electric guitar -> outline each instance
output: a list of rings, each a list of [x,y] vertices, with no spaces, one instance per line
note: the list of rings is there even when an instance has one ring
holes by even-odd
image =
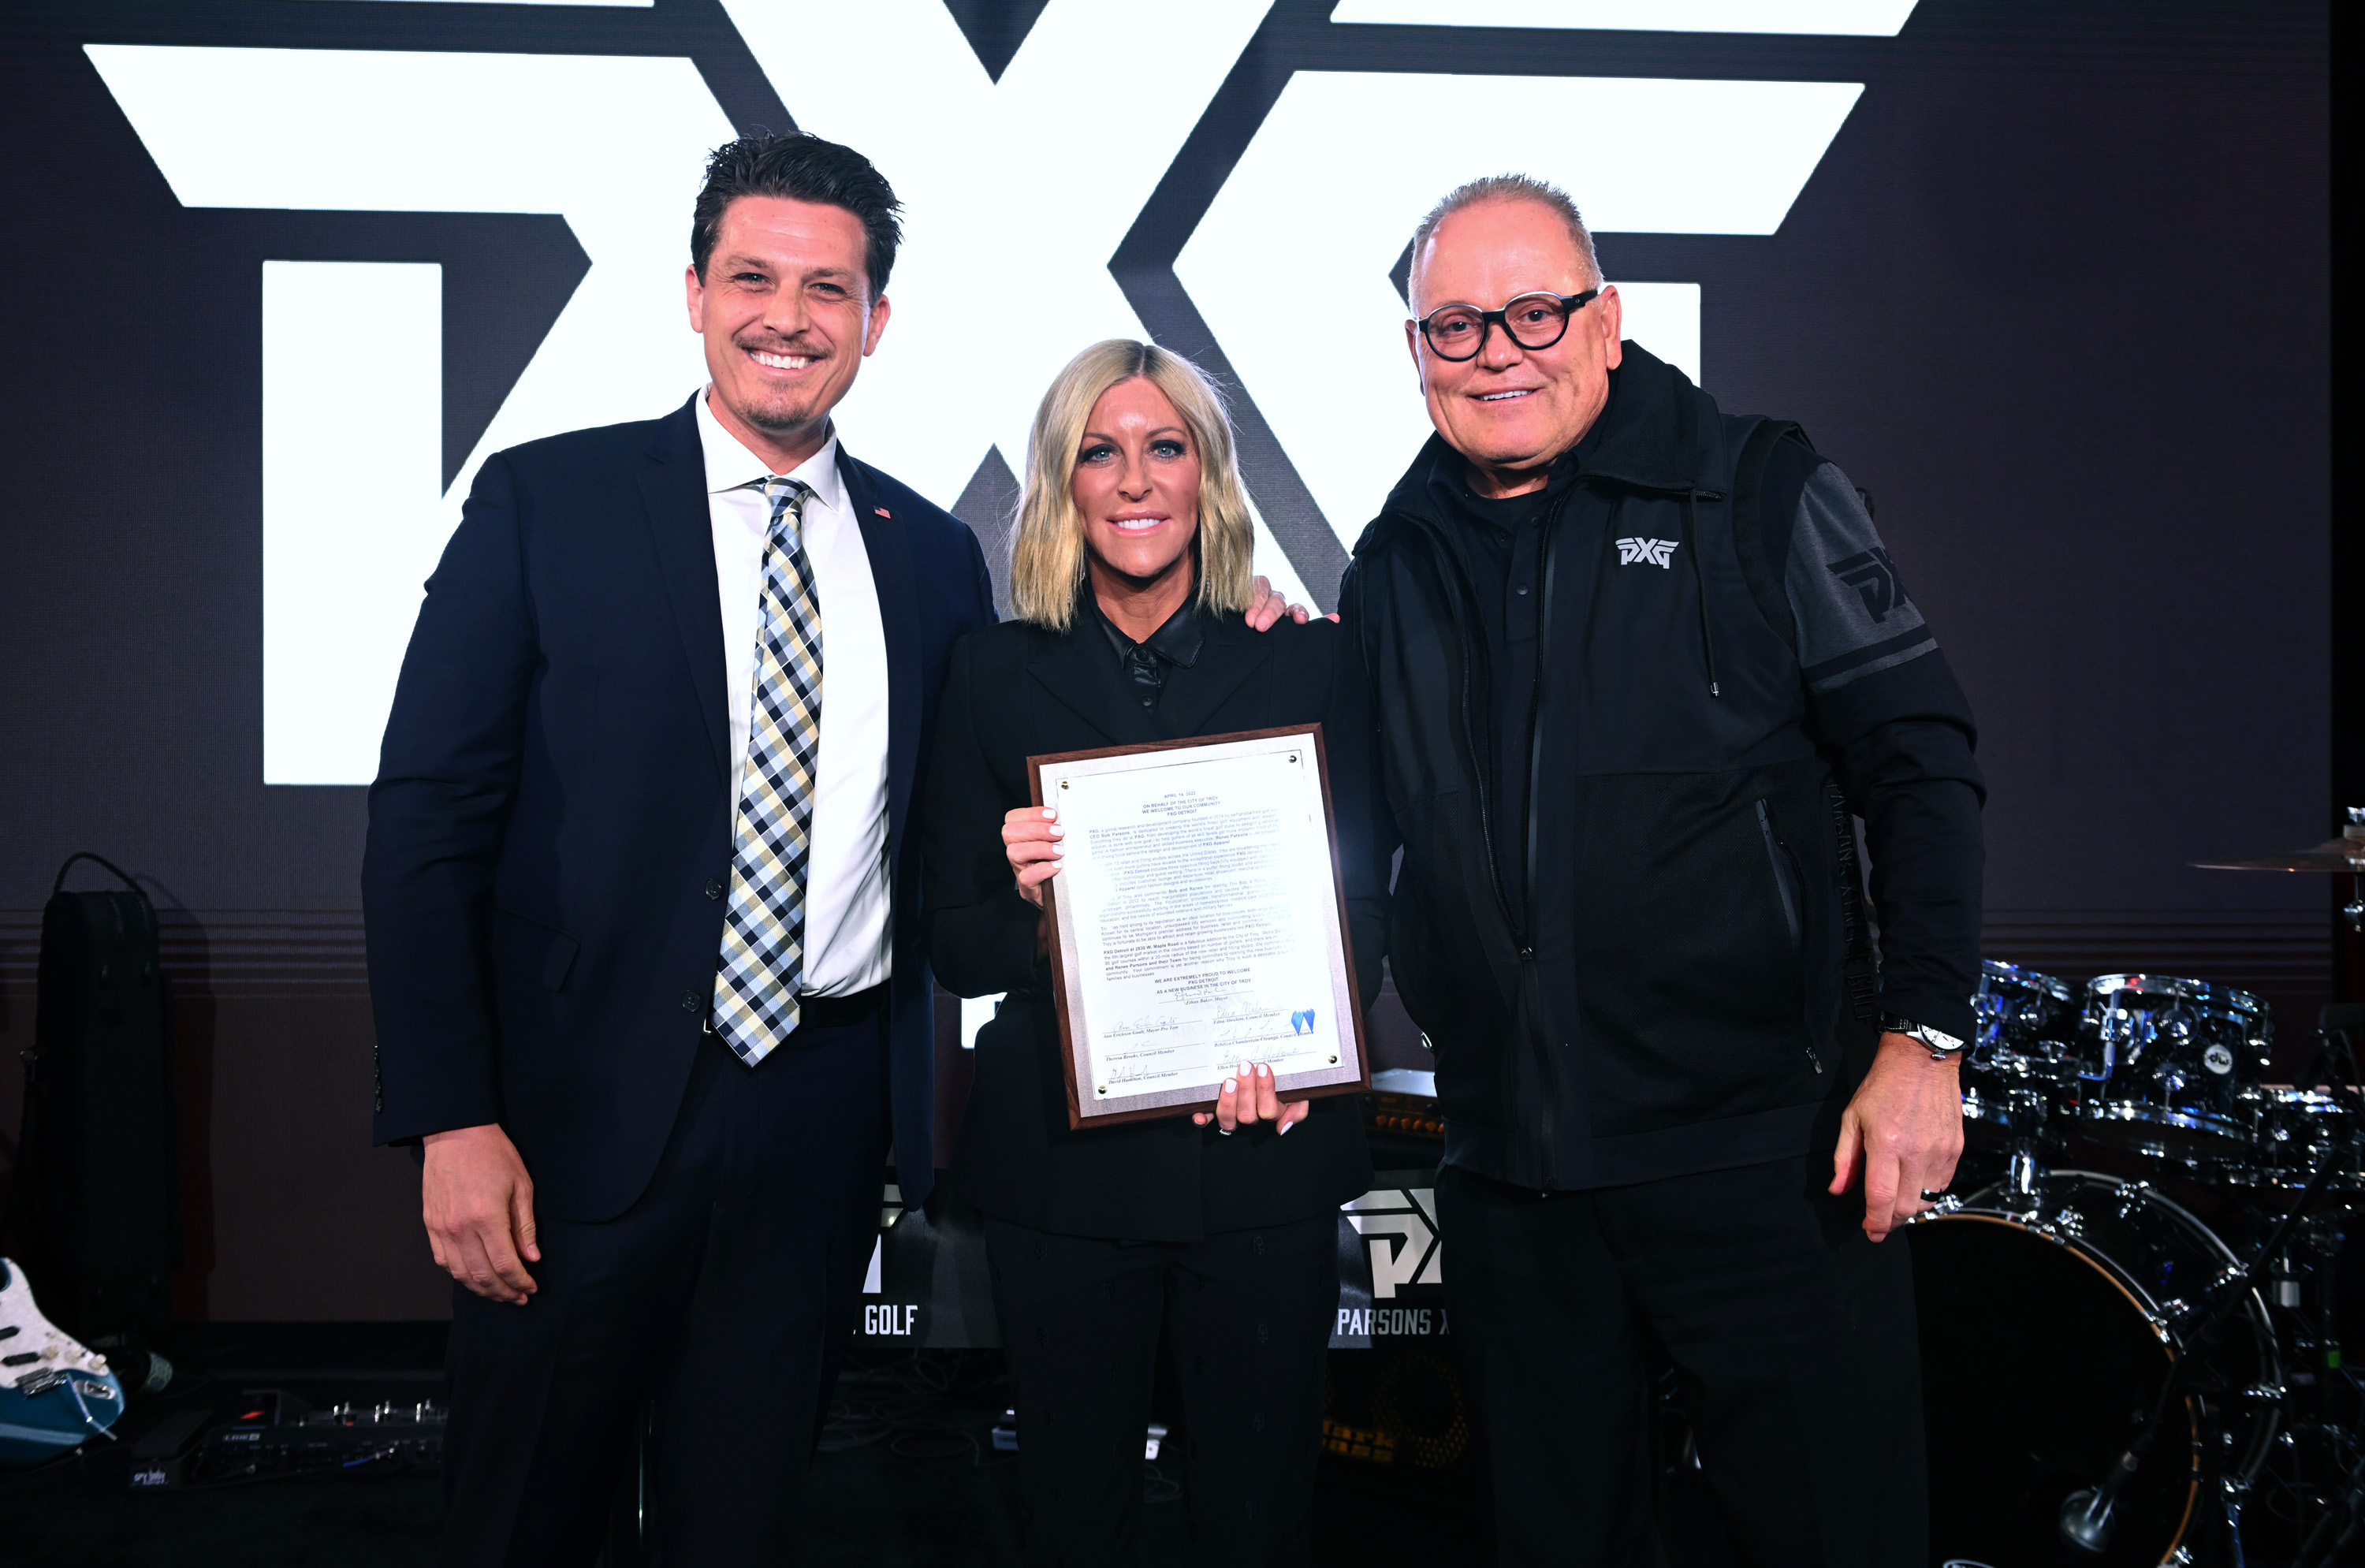
[[[124,1411],[125,1393],[104,1356],[90,1350],[50,1323],[38,1309],[26,1274],[12,1260],[0,1257],[0,1467],[35,1464],[99,1436],[114,1441],[109,1430]]]

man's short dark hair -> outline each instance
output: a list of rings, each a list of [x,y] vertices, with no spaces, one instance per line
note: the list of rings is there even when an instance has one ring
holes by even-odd
[[[695,204],[691,247],[694,267],[702,284],[726,208],[742,196],[772,196],[841,207],[860,219],[867,234],[866,271],[869,292],[874,300],[884,292],[900,241],[900,204],[889,184],[863,155],[850,148],[803,133],[784,135],[758,131],[723,145],[710,154],[703,185]]]

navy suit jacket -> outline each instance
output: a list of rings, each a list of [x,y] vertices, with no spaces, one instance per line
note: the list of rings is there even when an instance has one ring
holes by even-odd
[[[708,1010],[722,941],[739,759],[730,756],[725,658],[704,465],[692,401],[663,419],[570,433],[510,449],[487,460],[433,577],[409,645],[372,789],[363,888],[378,1059],[375,1137],[382,1144],[462,1126],[499,1122],[521,1151],[544,1215],[590,1222],[619,1215],[646,1188],[678,1109]],[[996,618],[979,541],[962,522],[840,449],[838,470],[865,541],[884,627],[890,683],[889,838],[894,905],[891,1067],[893,1138],[905,1200],[922,1202],[933,1182],[933,992],[919,914],[920,867],[909,821],[952,646]]]

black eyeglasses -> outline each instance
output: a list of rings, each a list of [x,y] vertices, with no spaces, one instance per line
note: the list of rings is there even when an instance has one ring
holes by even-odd
[[[1512,342],[1530,351],[1549,348],[1564,338],[1573,315],[1600,295],[1599,287],[1569,296],[1538,293],[1519,297],[1498,309],[1490,311],[1462,304],[1442,306],[1418,320],[1418,326],[1433,354],[1450,362],[1465,362],[1477,356],[1483,350],[1489,326],[1500,326]]]

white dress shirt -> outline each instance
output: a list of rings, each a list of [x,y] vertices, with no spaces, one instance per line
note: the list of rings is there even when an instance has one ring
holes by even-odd
[[[802,993],[849,995],[887,980],[891,972],[891,902],[887,855],[890,683],[882,620],[865,543],[837,472],[837,439],[834,432],[820,451],[789,476],[813,487],[802,511],[802,538],[819,599],[824,645],[818,770],[805,904]],[[772,474],[768,465],[720,424],[709,406],[711,386],[697,399],[723,624],[734,776],[734,830],[748,747],[770,507],[761,491],[744,487]]]

